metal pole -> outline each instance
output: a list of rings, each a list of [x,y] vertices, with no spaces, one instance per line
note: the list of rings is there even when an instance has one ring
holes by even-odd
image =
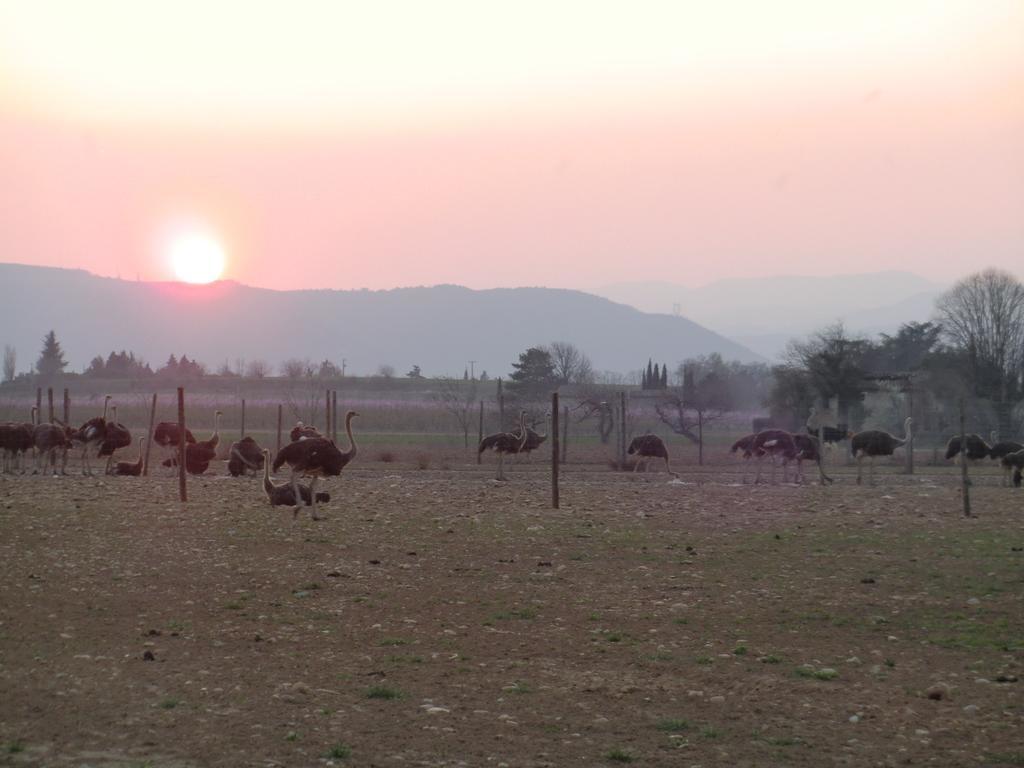
[[[972,517],[969,493],[969,485],[966,449],[967,448],[965,423],[966,423],[964,398],[962,395],[959,402],[960,410],[960,451],[961,473],[961,488],[963,503],[963,512],[965,517]]]
[[[157,400],[157,395],[155,392],[152,397],[151,411],[145,449],[143,472],[143,476],[148,476],[149,463],[155,419]]]
[[[558,422],[559,418],[559,397],[557,391],[552,394],[552,404],[551,408],[552,420],[551,430],[552,436],[552,506],[555,510],[559,508],[559,428]]]
[[[563,406],[562,442],[561,451],[561,463],[567,463],[568,427],[569,427],[569,410],[568,406]]]
[[[484,408],[484,402],[482,399],[479,404],[478,445],[482,442],[483,438]],[[477,456],[477,465],[481,464],[482,454],[478,449]]]
[[[183,387],[177,387],[178,406],[179,448],[178,452],[179,476],[179,495],[181,503],[187,502],[186,469],[186,433],[184,391]]]

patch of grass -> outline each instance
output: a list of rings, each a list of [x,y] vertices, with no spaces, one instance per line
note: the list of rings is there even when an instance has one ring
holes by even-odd
[[[165,698],[159,702],[159,707],[163,709],[173,709],[177,707],[180,703],[179,699],[171,698]]]
[[[685,730],[689,727],[689,723],[683,719],[663,719],[656,724],[656,729],[665,732],[677,732]]]
[[[766,664],[777,664],[781,663],[781,658],[775,655],[770,654],[759,658],[759,662]]]
[[[402,698],[401,692],[396,689],[386,686],[372,686],[367,690],[366,697],[371,699],[394,700]]]
[[[629,752],[619,748],[614,748],[605,754],[605,759],[612,762],[626,763],[630,763],[634,761],[634,756]]]
[[[796,676],[823,681],[829,681],[838,678],[839,674],[837,670],[829,668],[814,669],[813,667],[803,666],[805,667],[798,667],[795,671]]]
[[[722,733],[716,729],[712,726],[707,726],[701,729],[700,734],[703,738],[710,739],[717,739]]]
[[[747,646],[739,645],[731,652],[735,655],[740,656],[746,655],[748,652]]]
[[[422,664],[424,660],[423,657],[415,655],[393,655],[388,658],[391,663],[397,663]]]
[[[25,746],[23,742],[19,740],[16,740],[11,742],[7,745],[6,750],[9,754],[15,754],[23,752],[25,748]]]
[[[510,685],[503,688],[504,691],[511,693],[524,694],[533,692],[533,689],[528,684],[522,681],[515,681]]]
[[[684,617],[678,617],[673,620],[673,624],[680,625],[688,625],[688,618]]]
[[[501,621],[508,620],[531,620],[537,618],[537,611],[531,608],[519,608],[495,614],[491,618]]]
[[[222,606],[228,610],[239,610],[244,607],[243,603],[239,601],[231,601]]]
[[[698,665],[709,665],[713,664],[713,659],[708,656],[701,656],[694,659]]]
[[[763,740],[770,745],[783,747],[788,746],[796,746],[804,743],[799,737],[767,737]]]
[[[294,742],[298,741],[299,735],[294,731],[289,731],[285,737],[285,741]]]
[[[615,631],[605,631],[603,634],[606,640],[611,643],[617,643],[621,642],[626,637],[624,633],[619,632]]]
[[[350,757],[352,752],[350,747],[343,743],[339,743],[332,746],[325,755],[326,758],[333,759],[346,759]]]
[[[1024,752],[1016,752],[1012,753],[994,753],[985,755],[985,760],[993,763],[999,765],[1024,766]]]
[[[402,638],[385,638],[379,642],[379,646],[399,646],[407,644],[406,640]]]
[[[893,668],[896,666],[896,662],[892,659],[888,658],[886,658],[883,663],[884,663],[886,667]]]

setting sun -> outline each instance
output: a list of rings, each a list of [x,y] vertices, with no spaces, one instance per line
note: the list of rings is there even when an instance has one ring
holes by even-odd
[[[180,236],[173,241],[170,247],[170,260],[176,277],[183,282],[198,284],[205,284],[215,281],[222,275],[225,265],[225,256],[223,248],[215,239],[204,234],[192,233]]]

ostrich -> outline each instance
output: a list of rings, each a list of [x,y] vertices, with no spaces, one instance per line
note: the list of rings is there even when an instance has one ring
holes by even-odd
[[[58,474],[56,464],[56,454],[59,450],[62,458],[60,471],[60,475],[67,475],[66,466],[73,430],[60,423],[41,423],[34,428],[33,441],[37,450],[36,467],[32,474],[38,474],[48,461],[53,470],[54,475]]]
[[[345,452],[340,451],[332,441],[325,438],[310,438],[297,441],[284,446],[275,458],[272,469],[276,472],[283,464],[288,464],[291,469],[291,482],[293,489],[293,498],[296,502],[301,499],[298,480],[300,476],[311,478],[311,514],[314,521],[319,519],[316,502],[316,484],[319,477],[338,476],[346,465],[355,458],[357,451],[351,428],[351,420],[359,414],[354,411],[347,411],[345,419],[345,428],[349,443],[349,449]],[[294,508],[293,520],[297,517],[300,507],[297,503]]]
[[[251,437],[247,436],[231,444],[228,463],[228,472],[235,477],[246,474],[250,471],[255,475],[263,466],[265,459],[264,453],[256,441]]]
[[[73,434],[72,439],[83,446],[82,457],[82,475],[93,475],[92,469],[88,461],[88,454],[91,447],[101,445],[106,438],[107,426],[106,418],[109,406],[111,395],[105,395],[103,413],[102,417],[95,417],[87,421]]]
[[[851,450],[858,463],[857,483],[862,484],[862,462],[865,457],[870,458],[870,483],[874,485],[874,471],[875,459],[880,456],[891,456],[896,448],[903,446],[909,441],[911,436],[912,418],[908,416],[904,422],[904,429],[905,435],[902,439],[882,430],[867,430],[856,433],[851,438]]]
[[[528,460],[532,460],[532,451],[538,449],[547,439],[550,431],[551,415],[551,411],[545,413],[546,429],[545,434],[540,434],[530,427],[526,427],[526,440],[519,452],[526,454]]]
[[[526,410],[521,410],[520,415],[519,430],[514,432],[500,432],[489,435],[483,438],[478,445],[478,455],[487,450],[494,450],[499,455],[497,480],[502,481],[506,480],[503,473],[503,463],[505,454],[517,454],[522,450],[528,437],[525,424]]]
[[[793,438],[797,452],[796,457],[797,465],[796,474],[802,484],[804,480],[802,469],[802,461],[807,460],[815,461],[819,470],[819,479],[821,486],[834,481],[825,474],[822,463],[822,456],[819,446],[818,438],[810,435],[796,433]]]
[[[1013,473],[1013,484],[1016,488],[1021,486],[1022,473],[1024,473],[1024,447],[1021,450],[1003,455],[1000,460],[1001,465],[1006,474]]]
[[[760,483],[763,459],[767,456],[772,460],[772,475],[770,483],[774,484],[775,480],[776,462],[777,457],[782,459],[783,469],[783,483],[787,480],[788,463],[797,458],[798,452],[793,435],[785,430],[777,429],[769,429],[756,433],[750,447],[751,452],[757,459],[757,474],[755,478],[755,484]]]
[[[160,447],[165,459],[162,463],[166,466],[171,466],[166,463],[168,458],[172,458],[178,449],[180,441],[179,423],[163,421],[156,424],[153,434],[153,441]],[[193,444],[197,441],[191,431],[186,426],[186,444]]]
[[[268,449],[261,449],[260,454],[260,460],[264,469],[263,482],[263,487],[269,502],[271,506],[290,506],[294,507],[301,506],[295,503],[295,492],[292,483],[288,482],[278,485],[272,482],[270,478],[270,462]],[[298,488],[304,506],[312,506],[312,499],[310,487],[299,483]],[[328,503],[330,499],[330,494],[326,492],[317,492],[316,499],[317,503]]]
[[[144,464],[144,458],[143,441],[139,440],[139,457],[136,462],[120,461],[115,464],[111,474],[123,476],[141,476]]]
[[[298,421],[290,432],[290,439],[292,443],[300,440],[314,438],[323,438],[325,437],[316,427],[304,425],[303,421]]]
[[[990,436],[991,442],[991,446],[989,454],[992,459],[1000,462],[1004,470],[1002,483],[1005,487],[1008,483],[1012,469],[1012,465],[1007,465],[1001,461],[1008,455],[1024,450],[1024,445],[1015,441],[997,441],[997,434],[994,430]]]
[[[196,441],[188,442],[189,434],[186,428],[186,450],[185,454],[186,470],[189,474],[201,475],[209,468],[209,463],[216,458],[216,450],[219,443],[219,421],[222,411],[216,410],[214,416],[214,433],[207,441]],[[178,457],[176,452],[162,462],[164,467],[178,467]],[[176,428],[175,433],[180,435]]]
[[[127,447],[132,443],[132,436],[130,431],[117,421],[117,406],[111,406],[112,420],[106,424],[106,430],[105,437],[100,446],[97,457],[108,457],[104,472],[110,475],[114,452],[119,449]]]
[[[667,472],[678,479],[679,474],[671,470],[667,448],[664,442],[658,435],[648,434],[633,438],[626,453],[631,455],[636,454],[638,459],[632,471],[636,473],[642,463],[646,470],[648,458],[659,458],[664,460]]]
[[[742,451],[741,456],[746,463],[753,457],[753,443],[757,433],[751,433],[742,437],[732,444],[729,452],[735,454]],[[749,464],[744,464],[744,471],[741,482],[745,483],[746,479],[746,471]]]
[[[963,451],[969,461],[978,461],[989,457],[991,448],[980,435],[972,433],[966,435],[966,451]],[[949,460],[954,458],[962,452],[960,435],[954,435],[947,443],[945,459]]]
[[[26,423],[11,422],[0,425],[0,447],[3,451],[3,473],[13,473],[16,468],[20,468],[21,472],[25,473],[25,456],[33,447],[35,423]]]

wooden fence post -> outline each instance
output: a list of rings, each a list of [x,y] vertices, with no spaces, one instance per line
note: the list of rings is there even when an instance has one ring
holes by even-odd
[[[325,394],[325,413],[324,434],[329,437],[331,436],[332,419],[331,414],[331,391],[328,389]]]
[[[625,469],[627,452],[627,427],[626,404],[626,395],[625,391],[620,391],[620,409],[621,417],[620,422],[621,426],[620,433],[620,469]]]
[[[143,476],[148,476],[148,472],[150,459],[150,454],[152,443],[157,401],[157,395],[155,392],[152,396],[151,410],[144,457]]]
[[[960,424],[960,452],[959,456],[961,465],[961,487],[963,503],[963,512],[965,517],[971,517],[971,507],[969,495],[969,489],[970,483],[968,478],[966,430],[965,425],[966,422],[964,397],[961,395],[959,404],[960,410],[959,418]]]
[[[70,426],[70,402],[69,389],[64,387],[63,394],[63,421],[66,426]]]
[[[484,402],[482,399],[479,404],[478,436],[478,446],[482,442],[483,438],[484,408]],[[477,456],[477,463],[479,466],[482,462],[482,454],[478,449]]]
[[[569,409],[567,405],[563,407],[562,441],[561,448],[561,463],[563,464],[567,463],[568,425],[569,427]]]
[[[337,390],[332,390],[331,397],[332,406],[331,410],[332,414],[332,421],[331,432],[332,440],[337,444],[338,436],[338,421],[337,398]]]
[[[703,466],[704,451],[703,440],[703,410],[697,410],[698,420],[698,462],[699,466]]]
[[[914,430],[912,430],[905,450],[905,473],[909,475],[914,475]],[[908,381],[908,387],[906,391],[907,401],[908,416],[913,417],[913,398],[912,381]]]
[[[54,407],[53,388],[49,386],[47,390],[48,406],[48,423],[54,423],[54,415],[55,417]]]
[[[279,403],[277,411],[277,426],[276,437],[275,458],[280,453],[281,447],[282,421],[282,415],[283,407]]]
[[[38,420],[37,424],[42,422],[42,388],[37,386],[36,401],[36,416]]]
[[[503,431],[505,428],[504,397],[502,380],[499,376],[497,386],[497,394],[499,413],[499,424],[498,431]]]
[[[184,387],[177,387],[178,409],[179,443],[178,449],[179,489],[180,502],[187,502],[186,467],[186,448],[187,444],[186,433]]]
[[[245,398],[241,398],[241,418],[240,437],[243,438],[245,437],[246,429],[246,402]]]
[[[560,454],[559,445],[559,395],[555,391],[552,395],[552,404],[551,408],[552,420],[551,430],[552,436],[552,455],[551,459],[552,475],[552,506],[555,510],[559,508],[559,458]]]

